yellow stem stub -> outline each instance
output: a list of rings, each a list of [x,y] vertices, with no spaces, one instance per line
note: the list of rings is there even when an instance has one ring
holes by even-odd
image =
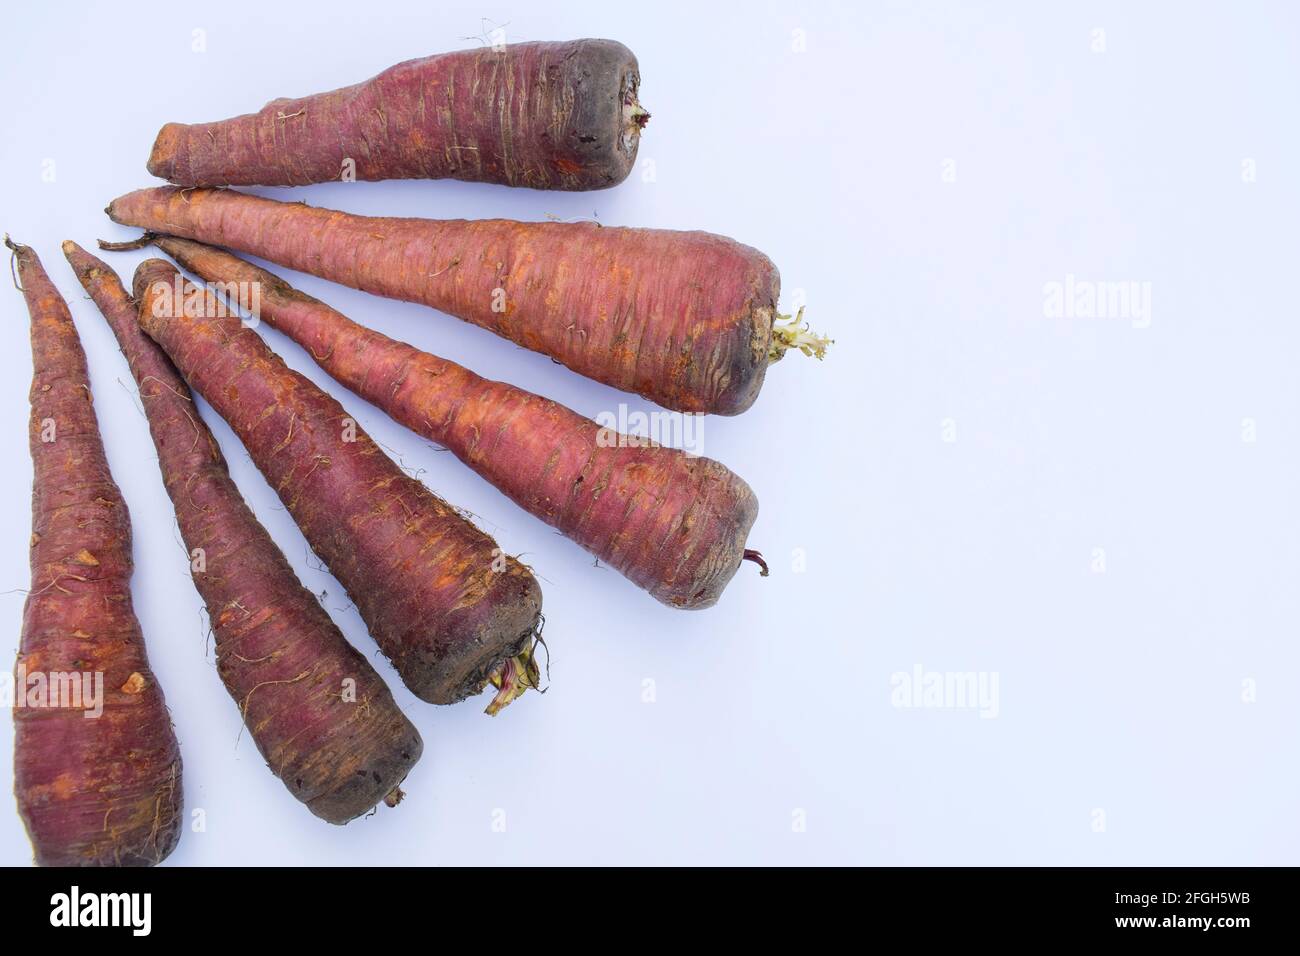
[[[496,694],[485,710],[487,715],[495,715],[530,688],[537,689],[540,683],[540,673],[535,656],[536,640],[530,640],[527,646],[519,653],[496,667],[489,675],[490,682],[498,689]]]
[[[774,362],[782,358],[789,349],[796,349],[806,355],[820,360],[824,359],[827,348],[835,340],[811,332],[807,324],[803,322],[804,309],[802,306],[793,318],[787,315],[778,315],[772,327],[772,342],[769,354],[769,361]],[[788,324],[777,324],[782,321]]]

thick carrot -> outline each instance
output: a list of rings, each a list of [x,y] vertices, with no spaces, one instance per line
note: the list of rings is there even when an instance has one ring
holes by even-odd
[[[140,265],[135,278],[141,327],[169,356],[186,381],[231,425],[316,552],[344,586],[380,647],[416,696],[434,703],[452,703],[478,692],[490,681],[502,688],[488,710],[493,713],[537,681],[532,651],[540,620],[541,592],[530,571],[496,547],[494,541],[389,460],[338,403],[303,376],[287,368],[260,337],[203,290],[185,284],[171,264],[153,258]]]
[[[586,39],[566,42],[537,42],[448,53],[401,63],[358,85],[302,98],[273,100],[258,112],[216,122],[189,125],[169,123],[159,133],[147,165],[151,173],[181,185],[298,185],[347,179],[450,178],[544,189],[583,190],[610,187],[624,180],[634,164],[641,130],[649,116],[636,101],[640,78],[636,59],[622,43]]]
[[[714,605],[744,557],[761,560],[745,547],[745,539],[757,515],[757,500],[746,483],[720,463],[615,433],[557,403],[502,382],[489,381],[460,366],[363,327],[269,273],[229,253],[185,239],[159,235],[153,244],[217,288],[259,287],[259,318],[305,347],[318,364],[341,383],[416,432],[445,447],[526,510],[545,521],[672,607],[699,608]]]
[[[796,317],[789,325],[778,324],[779,274],[769,259],[754,249],[711,233],[602,227],[589,223],[526,223],[502,220],[454,221],[362,217],[223,190],[187,190],[167,187],[136,191],[113,201],[106,211],[117,222],[234,249],[375,294],[421,303],[451,314],[553,358],[581,374],[680,411],[737,414],[752,405],[769,364],[792,347],[820,356],[826,342],[808,333]]]
[[[173,504],[195,584],[205,602],[215,637],[218,673],[239,709],[253,741],[273,772],[312,813],[331,823],[344,824],[393,794],[422,752],[422,740],[370,663],[348,643],[313,594],[300,584],[285,558],[243,500],[216,441],[199,414],[189,390],[163,351],[138,328],[136,305],[110,267],[69,241],[62,247],[77,276],[112,328],[136,381],[157,451],[164,484]]]
[[[161,687],[151,669],[131,598],[132,551],[129,512],[108,466],[93,406],[86,359],[68,309],[33,250],[5,239],[14,256],[30,316],[33,371],[29,444],[34,466],[33,527],[30,543],[32,586],[25,604],[15,684],[15,789],[19,810],[33,844],[38,865],[152,865],[174,850],[181,831],[181,757]]]

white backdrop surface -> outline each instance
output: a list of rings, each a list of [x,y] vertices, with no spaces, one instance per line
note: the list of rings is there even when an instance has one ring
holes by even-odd
[[[186,809],[203,809],[207,829],[185,833],[170,864],[994,863],[1177,864],[1300,862],[1298,638],[1300,407],[1295,289],[1300,153],[1293,98],[1300,85],[1300,16],[1290,3],[891,4],[266,3],[22,4],[8,11],[0,38],[0,228],[35,248],[70,303],[87,350],[110,461],[134,515],[136,606],[183,745]],[[434,709],[407,693],[229,430],[204,407],[243,491],[301,575],[386,678],[427,741],[402,805],[339,829],[313,819],[264,768],[220,682],[133,386],[109,331],[61,258],[59,241],[128,237],[100,212],[110,198],[153,181],[143,163],[162,122],[212,120],[362,79],[399,60],[475,44],[497,25],[513,40],[615,37],[638,54],[650,120],[635,173],[613,191],[555,194],[449,182],[353,183],[257,192],[362,213],[440,217],[597,218],[605,224],[711,229],[763,249],[781,268],[787,305],[803,297],[812,323],[838,340],[824,364],[793,356],[777,366],[748,414],[704,422],[703,449],[749,480],[763,505],[750,542],[772,562],[767,580],[745,565],[716,609],[690,614],[664,608],[508,501],[466,468],[339,388],[281,335],[262,331],[289,363],[340,397],[365,428],[538,571],[545,593],[552,686],[487,719],[480,701]],[[291,280],[363,323],[591,414],[652,408],[447,316],[286,272]],[[0,500],[8,545],[0,550],[4,659],[16,650],[27,567],[30,483],[26,425],[30,357],[22,297],[0,294]],[[973,673],[990,694],[980,707],[906,705],[903,693],[919,671],[922,682]],[[1121,316],[1088,319],[1082,294],[1124,282],[1139,293]],[[31,852],[16,812],[0,813],[0,863],[25,865]],[[10,773],[12,730],[0,720],[0,761]],[[111,258],[125,277],[146,253]],[[1069,284],[1071,307],[1053,308],[1053,291]]]

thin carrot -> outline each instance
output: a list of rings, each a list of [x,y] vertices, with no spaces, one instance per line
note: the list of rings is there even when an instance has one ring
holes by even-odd
[[[15,683],[15,789],[19,810],[41,866],[153,865],[173,851],[181,832],[181,757],[161,686],[149,665],[140,626],[133,610],[130,583],[133,567],[130,515],[110,472],[93,406],[86,359],[68,309],[33,250],[4,239],[14,256],[30,316],[34,374],[30,394],[29,446],[34,468],[30,549],[32,584],[25,604]]]

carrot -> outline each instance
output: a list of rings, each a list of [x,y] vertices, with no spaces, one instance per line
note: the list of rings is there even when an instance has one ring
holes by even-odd
[[[541,591],[529,570],[495,546],[495,542],[388,459],[340,405],[303,376],[287,368],[260,337],[203,290],[184,284],[172,265],[153,258],[141,264],[135,277],[141,327],[168,355],[186,381],[229,423],[303,532],[310,545],[344,586],[380,646],[414,694],[432,703],[453,703],[479,691],[490,681],[501,689],[488,710],[494,713],[537,681],[532,646],[540,625]]]
[[[420,735],[398,707],[385,683],[366,659],[350,646],[313,594],[300,584],[285,558],[243,500],[213,435],[203,422],[189,390],[165,354],[138,327],[136,305],[111,268],[69,240],[62,248],[75,273],[112,328],[136,381],[157,451],[164,484],[173,504],[195,584],[206,605],[215,637],[218,674],[238,706],[252,739],[271,770],[312,813],[331,823],[344,824],[394,794],[423,750]]]
[[[130,580],[133,571],[130,521],[127,506],[110,472],[93,407],[86,359],[68,309],[34,252],[5,238],[13,252],[31,320],[33,367],[29,444],[34,467],[32,535],[30,541],[32,584],[25,604],[15,682],[15,791],[20,813],[41,866],[153,865],[175,848],[181,831],[181,758],[163,692],[149,665],[140,626],[132,607]]]
[[[745,550],[745,539],[757,515],[757,500],[746,483],[720,463],[617,434],[557,403],[505,383],[489,381],[460,366],[363,327],[269,273],[229,253],[185,239],[158,236],[152,242],[188,270],[222,289],[258,284],[260,318],[304,347],[318,364],[342,384],[421,435],[445,447],[527,511],[551,525],[671,607],[703,608],[714,604],[744,558],[761,562],[757,552]]]
[[[622,43],[586,39],[566,42],[537,42],[448,53],[401,63],[358,85],[302,98],[273,100],[258,112],[216,122],[189,125],[169,123],[159,132],[147,165],[150,173],[181,185],[298,185],[348,179],[450,178],[544,189],[583,190],[610,187],[624,180],[634,164],[641,130],[650,116],[636,101],[640,78],[636,59]]]
[[[183,190],[167,187],[136,191],[113,201],[106,211],[117,222],[234,249],[375,294],[421,303],[451,314],[553,358],[581,374],[680,411],[737,414],[754,403],[768,365],[791,348],[822,355],[827,341],[808,333],[797,316],[785,325],[778,323],[779,273],[765,255],[734,241],[708,233],[602,227],[589,223],[525,223],[502,220],[450,221],[362,217],[220,190]]]

